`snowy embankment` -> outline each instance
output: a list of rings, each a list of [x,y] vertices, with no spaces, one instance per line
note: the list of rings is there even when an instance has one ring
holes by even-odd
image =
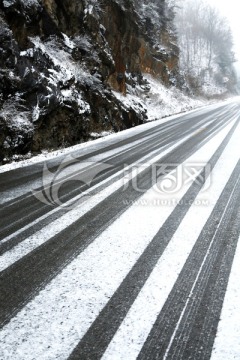
[[[158,120],[158,121],[151,122],[129,129],[116,133],[110,133],[103,132],[101,137],[98,137],[97,139],[69,147],[60,149],[52,152],[45,150],[40,154],[36,156],[31,157],[27,158],[20,161],[14,161],[10,163],[0,166],[0,173],[6,172],[12,170],[41,162],[43,162],[60,156],[64,156],[69,154],[72,152],[78,151],[83,149],[87,149],[91,146],[95,146],[100,145],[107,140],[108,141],[120,141],[129,137],[142,132],[157,125],[168,121],[179,116],[179,114],[177,115],[170,116],[167,118]]]
[[[152,121],[172,115],[180,113],[206,105],[210,102],[203,99],[195,99],[188,96],[174,86],[168,88],[159,81],[155,79],[149,74],[145,74],[144,77],[147,83],[149,89],[147,92],[145,86],[138,85],[134,88],[128,86],[128,92],[126,96],[116,92],[113,94],[124,104],[126,108],[131,108],[135,110],[139,107],[145,108],[147,115],[148,121]]]
[[[175,87],[170,87],[168,88],[158,81],[153,78],[149,75],[145,75],[145,76],[151,87],[150,93],[146,100],[148,118],[150,122],[151,121],[171,115],[180,113],[203,106],[209,103],[207,100],[201,99],[195,99],[188,96]]]

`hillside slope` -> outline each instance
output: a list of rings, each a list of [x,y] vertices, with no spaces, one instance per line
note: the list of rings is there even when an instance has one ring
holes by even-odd
[[[92,0],[79,1],[75,0],[2,0],[0,4],[0,104],[1,108],[0,119],[0,161],[17,153],[38,152],[42,149],[71,145],[89,139],[92,132],[109,131],[117,131],[143,123],[146,118],[146,110],[140,100],[135,100],[127,107],[112,90],[126,95],[128,85],[133,88],[139,85],[145,94],[149,87],[141,73],[149,73],[160,78],[164,84],[170,84],[177,72],[178,50],[168,30],[168,22],[167,17],[161,26],[162,39],[157,39],[162,48],[150,40],[155,25],[148,19],[141,18],[130,1],[103,0],[99,2]],[[164,18],[165,5],[163,0],[162,18]]]
[[[103,132],[115,132],[191,107],[189,100],[179,89],[184,89],[185,81],[179,70],[179,50],[173,22],[174,13],[169,1],[161,0],[144,1],[112,0],[0,0],[0,164],[13,159],[16,154],[38,153],[45,149],[55,149],[72,145],[94,138]]]

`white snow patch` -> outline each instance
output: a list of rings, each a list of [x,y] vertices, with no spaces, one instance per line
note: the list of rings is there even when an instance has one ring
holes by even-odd
[[[147,108],[143,100],[140,99],[139,96],[131,94],[127,94],[126,96],[118,92],[114,91],[112,91],[116,98],[121,101],[121,102],[127,109],[131,108],[137,112],[145,110],[143,111],[147,112]]]
[[[203,106],[209,103],[208,101],[200,100],[191,98],[185,95],[179,90],[175,87],[170,87],[168,88],[159,81],[155,79],[149,74],[145,74],[144,76],[150,84],[151,88],[146,99],[146,104],[148,111],[148,119],[153,120],[168,116],[175,113],[179,113],[199,107]]]
[[[24,51],[21,51],[20,54],[20,56],[24,56],[28,57],[33,58],[34,54],[34,50],[35,49],[31,48]]]
[[[85,9],[84,11],[85,15],[90,14],[94,13],[93,12],[93,5],[88,5]]]
[[[17,109],[14,103],[14,101],[10,100],[5,102],[1,111],[0,112],[1,116],[5,121],[7,125],[8,126],[16,131],[23,132],[25,133],[33,131],[33,126],[29,119],[31,117],[30,116],[29,112],[25,111],[21,111]]]
[[[240,236],[238,242],[238,243],[232,267],[226,292],[217,332],[214,344],[212,353],[211,360],[235,360],[240,359],[240,313],[239,309],[240,295],[239,268],[240,260]]]
[[[39,104],[38,104],[33,108],[32,117],[33,122],[37,121],[38,120],[40,115],[40,111]]]
[[[61,80],[65,85],[70,79],[75,79],[75,81],[87,81],[91,76],[88,71],[72,60],[71,54],[70,54],[62,49],[56,40],[54,39],[43,43],[39,37],[31,37],[30,40],[34,45],[36,49],[40,49],[41,52],[49,57],[53,63],[59,70],[57,71],[53,69],[48,70],[52,75],[50,81],[56,86]]]
[[[15,2],[15,0],[4,0],[3,2],[3,6],[6,8],[12,6]]]
[[[85,101],[82,99],[81,94],[80,92],[76,90],[75,86],[72,86],[71,89],[67,89],[61,90],[62,98],[61,100],[64,101],[68,100],[69,101],[75,101],[78,105],[78,113],[81,114],[86,113],[90,113],[91,111],[90,105]]]
[[[63,34],[65,44],[68,48],[73,49],[77,46],[75,44],[66,34],[62,33],[62,36]]]
[[[26,7],[39,6],[39,2],[36,0],[20,0],[20,4],[21,3]],[[11,6],[15,4],[16,4],[17,1],[15,0],[4,0],[3,3],[4,7],[6,7],[6,8]]]
[[[94,132],[90,133],[90,135],[91,137],[96,139],[98,138],[105,137],[114,133],[113,132],[112,130],[108,131],[103,131],[99,133]]]

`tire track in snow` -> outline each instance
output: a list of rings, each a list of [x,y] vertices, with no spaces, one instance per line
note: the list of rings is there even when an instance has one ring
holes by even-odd
[[[239,207],[240,195],[239,191],[240,181],[240,161],[239,161],[199,237],[171,292],[142,349],[138,359],[151,359],[160,358],[170,360],[178,359],[183,360],[187,359],[208,360],[210,357],[226,288],[239,235],[239,226],[240,216]],[[227,242],[231,233],[231,245]]]
[[[111,299],[85,335],[70,357],[71,360],[81,357],[86,357],[91,348],[91,356],[95,359],[100,359],[121,323],[150,275],[171,239],[184,217],[196,198],[202,186],[202,182],[205,173],[204,170],[182,198],[182,204],[178,204],[146,249]],[[235,126],[223,142],[209,161],[213,169],[228,143],[236,127]]]
[[[164,213],[151,206],[148,208],[130,208],[126,211],[102,233],[98,237],[57,276],[4,327],[1,334],[4,344],[5,351],[10,353],[12,359],[20,354],[24,354],[24,360],[30,359],[32,346],[36,349],[35,358],[56,358],[60,356],[64,358],[69,355],[74,345],[79,341],[111,297],[156,233],[172,212],[175,206],[167,208]],[[157,194],[151,189],[142,196],[149,199]],[[191,184],[180,190],[180,200]],[[209,143],[204,149],[208,154],[213,144]],[[217,149],[219,145],[217,141],[215,145]],[[37,324],[33,319],[38,319]],[[114,278],[110,274],[115,274]],[[48,336],[43,336],[48,332]],[[53,347],[52,344],[58,345]]]
[[[208,196],[212,199],[209,206],[204,208],[192,206],[188,211],[158,262],[123,321],[109,345],[102,358],[104,360],[111,360],[116,353],[118,359],[136,359],[163,307],[183,267],[211,213],[228,180],[238,161],[238,156],[236,156],[236,150],[238,147],[240,125],[233,136],[232,141],[226,149],[213,170],[213,175],[215,179],[211,187],[208,191]]]

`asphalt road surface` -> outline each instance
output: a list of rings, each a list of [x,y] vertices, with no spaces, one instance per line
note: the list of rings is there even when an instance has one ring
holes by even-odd
[[[238,275],[240,223],[240,146],[240,101],[236,100],[213,105],[159,122],[144,125],[89,144],[48,160],[0,173],[0,360],[87,359],[129,360],[133,359],[202,360],[240,359],[240,323],[239,312],[240,290]]]

